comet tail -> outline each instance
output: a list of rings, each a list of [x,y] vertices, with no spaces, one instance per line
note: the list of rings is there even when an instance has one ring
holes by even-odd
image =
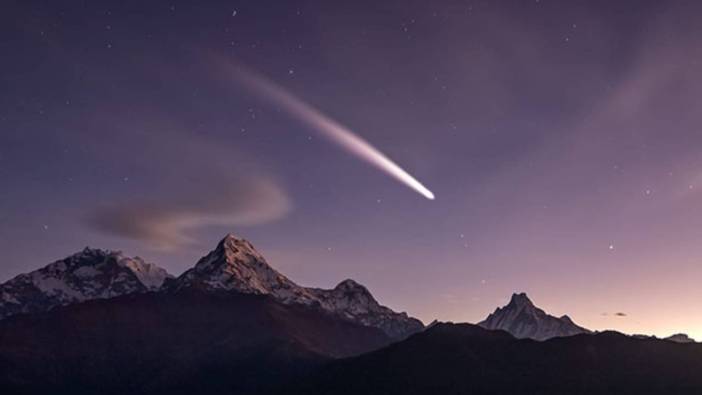
[[[413,189],[428,199],[433,200],[436,196],[420,182],[368,142],[343,125],[327,116],[320,111],[266,78],[252,71],[247,70],[240,66],[235,66],[236,79],[244,84],[254,93],[265,99],[270,101],[284,109],[289,115],[306,124],[323,136],[342,147],[359,158],[369,163]]]

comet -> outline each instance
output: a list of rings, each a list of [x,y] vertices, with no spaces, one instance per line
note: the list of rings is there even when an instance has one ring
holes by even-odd
[[[362,160],[382,171],[430,200],[434,200],[435,196],[429,189],[370,143],[347,127],[326,115],[319,110],[264,76],[240,65],[233,65],[235,78],[257,96],[278,106],[290,116],[305,124],[322,136]]]

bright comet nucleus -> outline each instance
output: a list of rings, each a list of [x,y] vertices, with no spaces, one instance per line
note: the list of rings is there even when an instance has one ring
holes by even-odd
[[[369,163],[431,200],[435,200],[435,195],[415,178],[373,146],[348,128],[327,116],[314,107],[263,76],[239,65],[233,65],[233,72],[238,81],[247,87],[258,96],[279,106],[291,116],[306,124],[323,136],[345,149],[359,158]]]

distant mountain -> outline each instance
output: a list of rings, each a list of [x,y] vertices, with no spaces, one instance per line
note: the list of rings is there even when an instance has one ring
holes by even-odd
[[[696,343],[695,339],[690,338],[687,334],[679,333],[681,334],[675,334],[671,336],[664,338],[664,340],[673,341],[673,342],[682,343]]]
[[[379,305],[366,288],[351,280],[345,280],[331,290],[301,287],[273,269],[248,241],[227,235],[215,249],[178,278],[172,278],[164,270],[135,258],[128,258],[119,253],[89,249],[31,273],[19,276],[3,285],[3,298],[9,306],[18,306],[0,322],[0,388],[3,393],[139,394],[244,393],[261,393],[310,371],[331,359],[351,356],[374,350],[422,329],[422,322]]]
[[[320,310],[297,304],[282,304],[271,296],[236,293],[215,293],[189,289],[171,293],[160,292],[138,293],[55,308],[46,313],[19,315],[0,321],[0,393],[5,394],[208,394],[259,394],[276,384],[283,383],[320,366],[330,359],[351,356],[379,348],[390,343],[390,339],[379,329],[350,322]]]
[[[0,285],[0,306],[4,319],[0,320],[0,394],[135,394],[139,395],[232,394],[388,394],[544,394],[702,394],[702,344],[674,344],[692,339],[677,334],[667,340],[627,336],[613,332],[591,333],[566,317],[556,318],[535,307],[525,294],[514,294],[508,305],[498,309],[479,325],[434,323],[425,329],[419,321],[380,305],[365,287],[349,279],[329,290],[301,287],[271,267],[248,241],[228,235],[192,268],[175,279],[156,266],[115,252],[88,249]]]
[[[680,333],[676,334],[661,339],[664,340],[673,342],[678,343],[696,343],[695,339],[689,337],[687,334]],[[631,337],[638,339],[644,340],[659,339],[658,337],[653,335],[637,334],[631,335]]]
[[[474,325],[437,323],[429,329],[377,351],[355,357],[331,362],[312,374],[306,382],[280,393],[313,395],[370,394],[398,395],[433,394],[478,394],[505,395],[538,394],[545,395],[578,394],[598,395],[603,394],[691,395],[702,393],[702,344],[679,344],[657,339],[640,340],[614,332],[556,338],[543,341],[515,338],[504,331],[490,331]]]
[[[528,338],[536,340],[544,340],[557,337],[571,336],[590,332],[589,330],[577,325],[566,315],[559,317],[552,316],[535,306],[525,293],[515,293],[508,304],[502,308],[498,308],[483,321],[477,324],[485,329],[506,331],[518,338]]]
[[[167,287],[171,290],[194,289],[211,292],[222,291],[233,291],[247,294],[268,295],[285,304],[298,304],[314,307],[363,325],[380,328],[391,338],[400,339],[424,329],[421,321],[410,317],[405,313],[397,313],[386,307],[379,304],[365,287],[352,280],[344,280],[331,290],[303,287],[297,284],[271,267],[250,242],[229,234],[217,245],[216,249],[198,261],[196,265],[184,273]]]
[[[0,319],[16,314],[45,312],[57,306],[63,306],[95,299],[106,299],[128,294],[150,292],[176,292],[187,289],[208,292],[231,292],[259,295],[268,295],[285,304],[298,304],[319,309],[344,319],[364,325],[379,328],[393,339],[402,339],[423,329],[423,323],[405,313],[397,313],[379,304],[365,287],[350,279],[344,280],[331,290],[303,287],[298,285],[271,267],[260,253],[247,241],[229,234],[221,240],[215,249],[197,262],[195,266],[176,278],[170,275],[163,269],[140,258],[125,257],[122,253],[89,248],[35,271],[20,275],[0,285]]]
[[[129,294],[158,290],[167,278],[171,277],[165,270],[153,264],[147,263],[140,258],[132,258],[124,256],[119,252],[86,248],[82,251],[29,273],[20,275],[0,285],[0,319],[16,314],[44,312],[56,307],[96,299],[104,299]]]

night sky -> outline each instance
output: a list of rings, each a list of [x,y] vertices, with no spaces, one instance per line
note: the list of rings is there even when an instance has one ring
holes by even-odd
[[[0,8],[0,275],[2,281],[90,246],[120,250],[156,263],[179,275],[229,231],[251,240],[273,266],[302,285],[330,287],[349,276],[366,285],[382,303],[425,320],[479,321],[517,291],[526,291],[535,303],[555,315],[567,314],[586,328],[661,335],[683,332],[702,339],[702,62],[702,3],[691,1],[253,1],[214,2],[112,1],[5,1]],[[286,109],[240,81],[239,66],[260,75],[363,138],[431,190],[437,199],[428,199],[327,138]]]

